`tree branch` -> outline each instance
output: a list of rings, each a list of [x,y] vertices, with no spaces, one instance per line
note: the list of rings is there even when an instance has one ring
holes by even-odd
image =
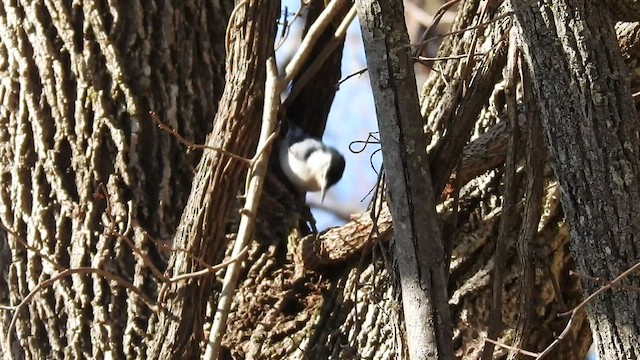
[[[391,212],[395,227],[395,249],[402,292],[403,307],[409,353],[412,360],[432,358],[453,359],[452,335],[442,241],[437,217],[430,170],[426,155],[426,139],[423,133],[411,55],[407,47],[408,37],[404,21],[402,2],[391,0],[357,0],[356,4],[360,21],[379,124]]]

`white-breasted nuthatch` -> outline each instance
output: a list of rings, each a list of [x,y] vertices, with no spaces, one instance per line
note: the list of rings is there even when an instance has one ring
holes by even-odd
[[[293,185],[301,191],[321,191],[322,202],[327,190],[341,179],[345,168],[345,159],[335,148],[328,146],[318,139],[312,137],[299,127],[289,121],[287,132],[281,141],[278,156],[280,165],[284,173]]]

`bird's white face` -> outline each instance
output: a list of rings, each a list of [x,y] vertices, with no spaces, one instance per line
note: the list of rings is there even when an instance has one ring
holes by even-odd
[[[327,184],[327,174],[329,170],[331,163],[331,154],[327,152],[323,151],[316,151],[310,155],[307,161],[308,164],[317,164],[314,167],[309,169],[310,180],[311,184],[310,184],[315,190],[311,191],[325,191]]]
[[[331,157],[330,153],[322,151],[314,151],[306,160],[302,160],[289,150],[286,154],[288,161],[282,166],[283,170],[294,185],[306,191],[320,191],[326,186],[327,182],[326,176],[330,165]]]
[[[289,138],[285,137],[284,141],[280,144],[279,155],[280,166],[285,174],[292,184],[302,191],[309,192],[323,191],[321,195],[323,199],[326,191],[331,185],[338,181],[342,174],[344,167],[344,159],[336,150],[323,144],[320,140],[308,137],[289,143]]]

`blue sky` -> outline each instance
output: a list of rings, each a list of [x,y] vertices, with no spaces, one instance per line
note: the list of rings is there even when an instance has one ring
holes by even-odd
[[[336,147],[346,158],[346,167],[342,180],[328,191],[324,205],[330,208],[338,209],[342,212],[354,213],[363,211],[372,197],[367,195],[376,182],[377,176],[370,163],[371,154],[380,146],[373,144],[368,146],[365,151],[355,154],[349,150],[349,144],[353,141],[360,140],[365,141],[369,133],[377,131],[377,124],[373,99],[367,72],[361,75],[353,77],[342,83],[331,108],[323,141],[330,145]],[[342,67],[342,78],[355,73],[367,66],[363,48],[359,25],[356,17],[348,30],[343,56]],[[343,224],[345,222],[329,212],[312,208],[319,230]],[[288,54],[297,48],[300,28],[304,21],[298,18],[296,25],[291,31],[286,43],[280,48],[277,54]],[[300,5],[300,1],[285,0],[282,7],[283,11],[286,5],[289,12],[295,12]],[[319,193],[310,193],[307,197],[309,203],[320,203]],[[381,154],[377,153],[372,160],[379,170],[381,162]],[[281,67],[286,64],[278,63]]]

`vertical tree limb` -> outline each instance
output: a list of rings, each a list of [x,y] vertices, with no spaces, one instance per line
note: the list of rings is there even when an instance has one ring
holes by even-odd
[[[394,223],[395,251],[402,292],[403,307],[409,353],[412,360],[432,358],[453,359],[451,323],[447,298],[447,285],[441,236],[436,214],[434,197],[426,151],[426,139],[423,133],[415,79],[408,45],[408,36],[404,22],[402,2],[391,0],[358,0],[356,4],[360,21],[379,125],[391,213]]]
[[[542,208],[541,204],[543,196],[544,168],[544,154],[546,153],[542,137],[542,130],[533,97],[530,79],[525,67],[526,63],[520,65],[521,71],[522,86],[524,91],[524,100],[526,108],[527,139],[526,162],[527,183],[525,193],[524,215],[519,234],[517,248],[521,266],[521,290],[518,321],[516,328],[516,335],[512,345],[517,348],[521,348],[522,344],[526,344],[526,338],[532,319],[534,309],[531,305],[535,300],[533,293],[535,282],[534,254],[531,250],[531,245],[535,238],[539,226]],[[511,351],[508,359],[517,359],[517,352]]]
[[[579,1],[569,0],[537,2],[536,6],[525,0],[512,0],[513,7],[521,10],[515,12],[524,46],[524,54],[530,66],[534,87],[555,170],[561,189],[562,204],[570,232],[572,254],[578,271],[583,274],[606,279],[614,278],[640,259],[640,139],[638,133],[640,123],[632,100],[628,77],[615,36],[614,23],[605,4],[593,0]],[[586,308],[600,358],[607,359],[630,359],[640,357],[640,294],[628,292],[610,292],[600,296]],[[594,284],[583,282],[583,291],[587,295],[595,290]],[[636,279],[628,279],[630,286],[638,286],[640,281]]]
[[[493,270],[491,277],[492,286],[491,309],[488,324],[487,338],[496,340],[503,326],[502,313],[502,301],[507,243],[508,238],[512,232],[516,198],[515,169],[517,157],[516,153],[519,134],[519,129],[517,117],[516,89],[517,83],[517,65],[518,51],[516,43],[516,35],[515,31],[510,32],[505,79],[507,83],[505,91],[507,100],[506,102],[509,125],[508,129],[510,133],[507,149],[507,156],[504,168],[504,185],[502,193],[503,202],[498,237],[496,241],[496,246]],[[494,343],[487,342],[483,351],[482,360],[489,360],[493,358]]]
[[[255,229],[255,220],[268,165],[271,145],[278,121],[277,116],[280,103],[280,96],[284,84],[278,76],[275,60],[272,56],[266,63],[267,73],[265,88],[265,98],[261,131],[257,151],[247,175],[250,180],[246,193],[246,200],[241,217],[240,224],[233,250],[232,257],[237,257],[249,243]],[[237,283],[242,263],[234,262],[227,267],[225,274],[222,290],[219,299],[204,357],[204,359],[218,358],[219,350],[228,314]]]
[[[239,3],[234,16],[229,22],[228,29],[226,86],[220,102],[212,133],[207,140],[206,144],[248,158],[254,153],[260,132],[265,75],[265,65],[267,58],[273,54],[273,45],[280,2],[273,0],[248,0]],[[225,220],[233,206],[245,168],[245,164],[214,151],[205,151],[195,173],[192,189],[174,239],[174,247],[186,249],[211,264],[217,262],[222,256],[225,245]],[[149,324],[150,333],[154,334],[147,352],[148,359],[191,358],[199,356],[200,343],[203,339],[203,327],[206,304],[211,295],[210,279],[203,278],[182,283],[175,283],[161,290],[158,301],[164,301],[168,312],[158,312]],[[200,265],[183,252],[172,253],[166,272],[168,278],[199,270]]]

